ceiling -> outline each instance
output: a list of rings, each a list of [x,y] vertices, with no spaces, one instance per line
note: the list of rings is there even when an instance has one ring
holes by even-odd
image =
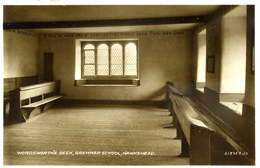
[[[75,5],[73,6],[4,6],[4,22],[34,22],[63,21],[70,21],[75,20],[79,21],[92,20],[100,20],[123,19],[147,18],[170,17],[195,16],[208,15],[217,10],[221,5],[88,5],[90,6],[82,5]]]
[[[247,9],[246,5],[241,5],[237,7],[225,15],[224,17],[246,17],[247,13]]]
[[[30,5],[26,6],[17,6],[14,5],[10,6],[4,6],[3,15],[3,19],[4,23],[18,22],[21,23],[30,23],[41,22],[42,25],[46,22],[54,24],[60,22],[69,22],[76,21],[89,23],[91,21],[121,20],[136,19],[171,18],[173,20],[180,17],[191,17],[195,19],[201,16],[207,16],[213,13],[219,9],[222,5],[80,5],[50,6],[46,5],[34,6]],[[129,25],[127,26],[118,24],[105,26],[84,26],[71,28],[66,26],[55,28],[50,27],[38,28],[29,27],[28,30],[40,33],[68,33],[110,32],[135,31],[167,30],[182,30],[191,29],[198,25],[201,22],[177,22],[171,21],[173,22],[165,24],[165,23],[153,25]]]

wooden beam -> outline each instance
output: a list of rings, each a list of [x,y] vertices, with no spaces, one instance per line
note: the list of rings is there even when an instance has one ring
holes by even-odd
[[[198,16],[178,17],[174,17],[154,18],[132,19],[109,20],[102,20],[80,21],[70,21],[38,22],[5,22],[3,26],[4,29],[24,29],[45,28],[68,28],[89,27],[102,27],[123,26],[136,26],[153,25],[172,24],[193,23],[202,23],[207,22],[211,20],[211,15],[208,15],[204,16]]]

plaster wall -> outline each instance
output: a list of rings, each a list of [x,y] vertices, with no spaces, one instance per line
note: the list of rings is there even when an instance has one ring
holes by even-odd
[[[221,38],[221,47],[222,45],[221,54],[221,84],[220,93],[245,93],[245,83],[246,61],[246,17],[222,17]]]
[[[29,32],[18,30],[12,30],[8,31],[6,30],[4,31],[3,32],[3,67],[4,65],[3,71],[4,69],[3,74],[4,78],[24,77],[29,76],[36,76],[38,73],[38,67],[37,69],[38,61],[38,38],[36,35],[32,34]]]
[[[214,91],[219,92],[220,92],[220,73],[221,63],[220,65],[221,59],[221,18],[217,18],[207,24],[206,29],[207,29],[206,44],[207,44],[206,49],[206,56],[215,56],[215,72],[213,73],[206,72],[206,87]]]
[[[66,98],[71,99],[107,100],[151,100],[160,101],[165,99],[166,88],[165,85],[167,81],[173,82],[178,89],[184,94],[190,94],[191,71],[192,55],[192,36],[190,31],[183,31],[183,34],[169,35],[162,35],[166,32],[161,32],[157,32],[151,33],[149,32],[145,35],[136,34],[139,32],[134,32],[117,37],[102,37],[87,35],[86,38],[83,34],[70,36],[56,34],[51,37],[51,35],[42,34],[40,38],[40,46],[39,77],[43,82],[43,54],[46,52],[53,52],[54,58],[53,62],[54,72],[54,80],[61,80],[61,92],[67,94]],[[117,86],[110,87],[108,86],[99,87],[95,86],[81,87],[74,86],[75,74],[75,65],[76,39],[112,39],[116,38],[120,39],[133,38],[138,38],[139,50],[138,48],[139,56],[140,86],[135,87]]]

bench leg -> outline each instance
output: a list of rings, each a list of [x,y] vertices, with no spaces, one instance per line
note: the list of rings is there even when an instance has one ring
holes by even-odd
[[[9,117],[9,122],[25,122],[25,120],[22,114],[21,110],[19,106],[19,104],[16,104],[18,103],[11,101],[13,100],[10,100],[10,104]]]
[[[171,125],[172,123],[175,128],[176,125],[174,121],[174,110],[172,104],[170,106],[170,113],[172,117],[173,115],[172,119],[173,119],[171,123]]]
[[[210,143],[210,133],[206,130],[199,127],[192,127],[191,125],[191,135],[190,144],[191,148],[190,153],[190,164],[193,165],[209,165],[211,164],[211,160]]]
[[[41,111],[42,112],[46,111],[56,106],[57,104],[58,99],[57,101],[56,99],[56,101],[50,102],[44,105]]]
[[[182,130],[181,143],[181,154],[177,156],[180,157],[190,157],[190,147],[186,138],[183,132]]]
[[[173,122],[172,121],[174,127],[175,125],[176,129],[178,125],[177,121],[178,123],[177,119],[178,121],[176,114],[175,109],[178,109],[176,105],[176,103],[171,101],[172,114]]]
[[[172,108],[173,110],[172,103],[170,97],[168,99],[168,108],[170,112],[169,116],[172,116]]]
[[[33,108],[29,108],[27,109],[20,109],[20,111],[23,117],[23,121],[27,121],[25,120],[29,119],[31,112],[35,109]]]
[[[177,117],[175,113],[174,108],[172,108],[172,120],[173,118],[172,123],[174,127],[177,127]]]
[[[176,116],[175,120],[176,124],[176,137],[173,139],[181,139],[182,137],[182,129],[180,124]]]
[[[167,102],[168,110],[171,111],[171,106],[170,108],[171,104],[171,101],[169,97],[167,97]]]

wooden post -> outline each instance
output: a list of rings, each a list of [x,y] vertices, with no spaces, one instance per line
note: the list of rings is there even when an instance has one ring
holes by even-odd
[[[190,147],[183,131],[181,131],[181,155],[179,156],[184,157],[189,157],[190,155]]]
[[[211,164],[211,160],[210,143],[210,137],[211,131],[208,130],[203,128],[192,125],[191,124],[191,129],[190,144],[191,148],[190,155],[190,164],[193,165],[209,165]]]

